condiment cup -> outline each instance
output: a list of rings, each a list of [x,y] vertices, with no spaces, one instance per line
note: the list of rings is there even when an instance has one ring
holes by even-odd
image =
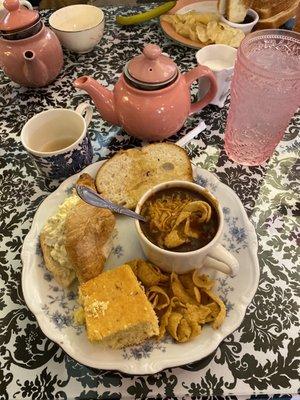
[[[212,45],[208,45],[197,51],[196,56],[198,65],[203,65],[209,67],[213,72],[217,82],[217,93],[210,103],[218,106],[219,107],[223,107],[230,88],[231,81],[233,73],[237,50],[230,46],[222,44],[214,44]],[[203,77],[198,80],[199,88],[199,96],[203,97],[208,91],[210,87],[210,84],[206,77]]]
[[[93,114],[92,107],[87,103],[82,103],[74,110],[62,108],[58,109],[51,109],[40,113],[29,119],[23,127],[21,133],[21,142],[25,149],[30,155],[34,161],[38,169],[42,174],[51,179],[64,179],[80,171],[92,162],[93,152],[90,140],[87,134],[87,129]],[[54,143],[70,143],[66,146],[54,151],[47,151],[47,148],[51,148]]]
[[[222,14],[220,18],[221,22],[225,23],[231,27],[234,28],[242,30],[245,34],[247,34],[251,32],[254,27],[257,23],[259,19],[259,15],[258,14],[255,10],[251,9],[250,8],[247,12],[247,16],[248,16],[254,20],[248,23],[235,23],[228,20],[227,20]]]
[[[139,241],[146,258],[166,272],[175,272],[178,274],[183,274],[195,269],[200,269],[205,267],[215,269],[231,276],[235,276],[238,272],[239,266],[237,259],[228,252],[220,243],[222,236],[224,221],[224,216],[220,205],[216,198],[206,189],[194,183],[182,181],[165,182],[155,186],[146,192],[139,201],[136,207],[136,212],[140,213],[143,205],[147,199],[155,193],[165,189],[174,188],[179,188],[188,189],[199,193],[209,199],[215,206],[219,219],[219,226],[216,234],[212,240],[205,246],[196,250],[188,252],[177,252],[163,249],[152,243],[144,234],[141,229],[140,222],[136,220],[135,224]]]
[[[49,21],[51,28],[55,33],[59,39],[61,43],[65,48],[77,53],[86,53],[91,51],[100,41],[103,35],[104,29],[104,12],[99,8],[91,5],[81,4],[64,7],[56,11],[50,16]]]

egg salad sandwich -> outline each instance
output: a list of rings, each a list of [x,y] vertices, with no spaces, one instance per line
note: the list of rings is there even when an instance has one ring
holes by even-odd
[[[112,234],[115,224],[115,216],[108,210],[91,206],[82,201],[74,191],[58,208],[57,212],[48,219],[40,234],[40,243],[46,267],[53,275],[55,279],[62,287],[69,287],[76,278],[82,283],[96,276],[102,272],[106,260],[111,250],[112,242]],[[95,189],[94,180],[87,174],[82,174],[77,183],[88,186]]]

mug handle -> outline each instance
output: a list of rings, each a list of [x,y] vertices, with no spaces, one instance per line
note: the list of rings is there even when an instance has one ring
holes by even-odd
[[[33,8],[33,7],[29,1],[25,0],[20,0],[20,5],[24,6],[29,9],[32,10]]]
[[[216,79],[213,72],[209,68],[205,66],[200,65],[183,74],[183,76],[186,81],[187,86],[190,87],[193,82],[202,77],[207,77],[210,82],[210,88],[207,94],[200,100],[196,102],[191,104],[189,114],[190,115],[200,110],[210,103],[210,102],[215,96],[217,92],[217,84]]]
[[[82,103],[78,105],[75,111],[76,112],[85,118],[86,125],[88,127],[92,118],[93,113],[93,109],[91,105],[88,103]]]
[[[212,268],[229,275],[232,277],[236,276],[239,270],[239,265],[238,261],[229,251],[225,249],[222,245],[218,244],[211,250],[207,256],[204,261],[203,267],[207,267]]]

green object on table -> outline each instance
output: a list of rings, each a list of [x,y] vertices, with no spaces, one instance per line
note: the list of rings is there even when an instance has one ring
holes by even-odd
[[[159,16],[167,12],[175,6],[176,2],[177,1],[169,1],[152,9],[145,12],[140,13],[128,16],[117,16],[116,19],[117,23],[121,25],[132,25],[141,23],[150,20]]]

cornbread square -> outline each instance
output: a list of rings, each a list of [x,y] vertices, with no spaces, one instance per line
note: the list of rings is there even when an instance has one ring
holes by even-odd
[[[159,333],[158,320],[150,302],[148,300],[136,277],[128,265],[123,265],[119,267],[105,272],[79,286],[79,299],[83,306],[85,318],[88,339],[92,342],[100,341],[104,344],[116,349],[131,345],[138,344],[147,339]]]

